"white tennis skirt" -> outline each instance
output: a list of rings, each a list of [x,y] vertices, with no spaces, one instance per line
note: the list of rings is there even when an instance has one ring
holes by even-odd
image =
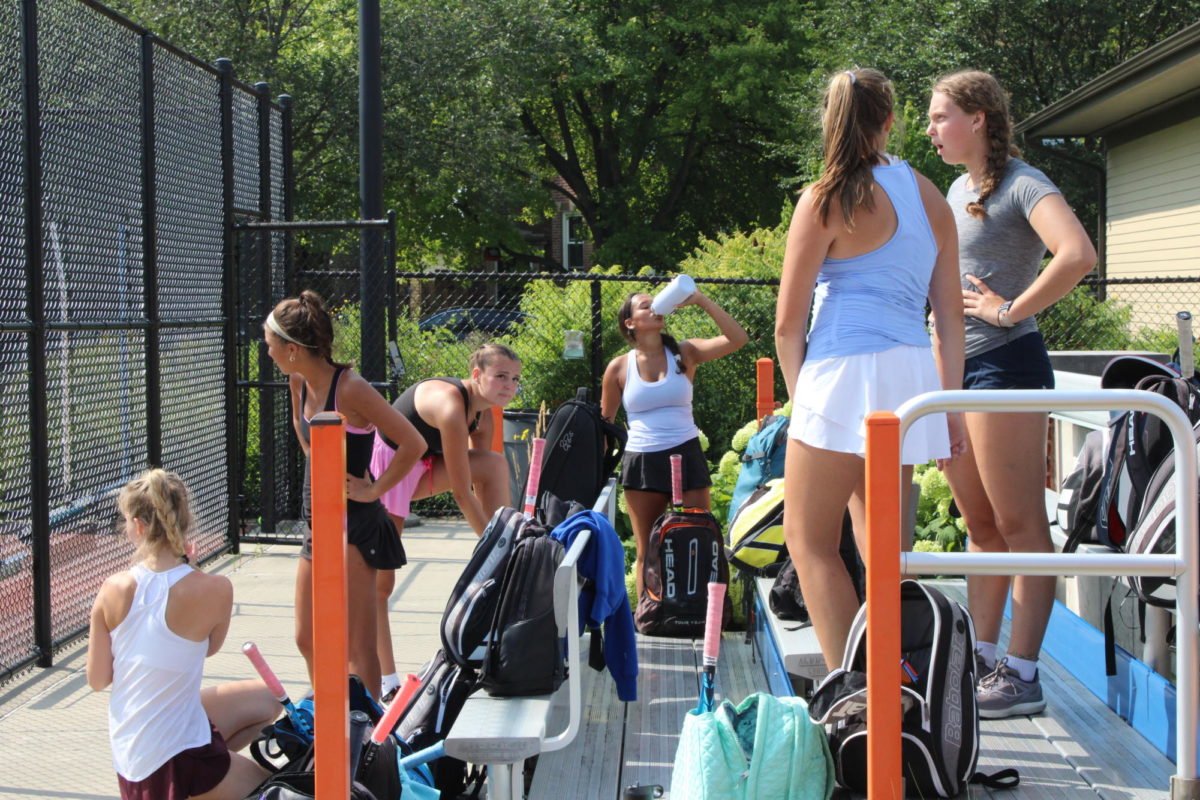
[[[793,410],[788,435],[816,448],[865,456],[865,416],[876,410],[895,411],[902,403],[922,393],[941,389],[931,349],[899,344],[882,352],[806,360],[802,366],[793,395]],[[906,465],[927,463],[930,459],[949,457],[949,438],[945,414],[932,414],[921,418],[909,428],[902,444],[901,461]]]

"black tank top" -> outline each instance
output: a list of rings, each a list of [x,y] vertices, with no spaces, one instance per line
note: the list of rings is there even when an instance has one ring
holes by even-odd
[[[443,448],[440,430],[430,425],[422,419],[415,407],[416,388],[426,381],[441,381],[449,383],[457,387],[462,396],[464,405],[469,416],[469,393],[462,380],[456,378],[436,377],[421,380],[406,389],[393,403],[393,407],[409,420],[425,440],[427,448],[421,458],[442,454]],[[481,413],[476,413],[473,418],[468,416],[468,433],[473,432],[478,428]],[[381,434],[381,438],[394,450],[396,445]]]
[[[360,477],[366,475],[369,468],[375,435],[375,428],[365,432],[346,427],[346,461],[347,473]],[[300,433],[306,445],[310,443],[310,420],[305,417],[304,410],[307,393],[307,382],[303,382],[301,389],[299,423]],[[336,395],[339,381],[346,367],[338,367],[333,376],[323,411],[337,411]],[[304,475],[304,486],[302,504],[306,519],[311,518],[311,481],[310,470],[306,467]],[[348,499],[348,507],[367,505]]]

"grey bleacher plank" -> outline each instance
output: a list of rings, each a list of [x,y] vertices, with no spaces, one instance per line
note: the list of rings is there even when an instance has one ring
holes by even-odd
[[[1021,773],[1020,797],[1095,797],[1134,800],[1165,797],[1175,766],[1052,658],[1044,654],[1038,663],[1048,707],[1040,716],[981,721],[980,770],[989,772],[1012,765]],[[948,596],[965,603],[965,581],[941,580],[933,582]],[[1002,622],[1001,644],[1009,639],[1009,620]],[[996,791],[994,797],[1011,796],[1011,792]]]
[[[746,643],[744,633],[740,632],[728,632],[723,635],[717,668],[715,697],[718,703],[725,699],[737,705],[750,695],[758,691],[768,692],[769,690],[762,665],[755,656],[755,647],[753,641]],[[697,663],[702,665],[702,643],[697,639]]]
[[[617,697],[614,683],[607,671],[598,672],[585,666],[581,675],[581,713],[580,728],[573,742],[562,750],[541,754],[528,795],[530,800],[559,800],[567,797],[582,800],[614,800],[617,794],[622,756],[625,706]],[[553,736],[565,726],[569,709],[564,705],[553,708],[547,730]],[[587,653],[587,640],[581,640],[581,649]]]
[[[619,786],[626,787],[631,785],[660,784],[668,789],[680,732],[686,712],[695,706],[698,697],[696,663],[692,640],[642,636],[638,635],[639,676],[638,702],[628,706],[626,716],[624,762]]]

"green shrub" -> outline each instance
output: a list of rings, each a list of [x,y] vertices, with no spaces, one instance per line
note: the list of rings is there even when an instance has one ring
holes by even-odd
[[[914,540],[914,551],[937,551],[944,552],[961,551],[965,549],[967,531],[961,517],[950,516],[950,508],[952,497],[950,488],[942,472],[932,463],[915,467],[914,478],[920,485],[920,498],[918,506]]]

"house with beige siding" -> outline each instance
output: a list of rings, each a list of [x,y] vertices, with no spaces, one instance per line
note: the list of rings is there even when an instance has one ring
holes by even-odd
[[[1020,123],[1015,130],[1029,140],[1042,141],[1078,137],[1102,137],[1106,146],[1105,198],[1099,246],[1104,277],[1111,279],[1179,277],[1200,277],[1200,26],[1199,22],[1154,45]],[[1200,315],[1200,285],[1181,285],[1159,292],[1117,283],[1108,288],[1107,296],[1134,304],[1136,325],[1168,320],[1189,299],[1191,312]]]

